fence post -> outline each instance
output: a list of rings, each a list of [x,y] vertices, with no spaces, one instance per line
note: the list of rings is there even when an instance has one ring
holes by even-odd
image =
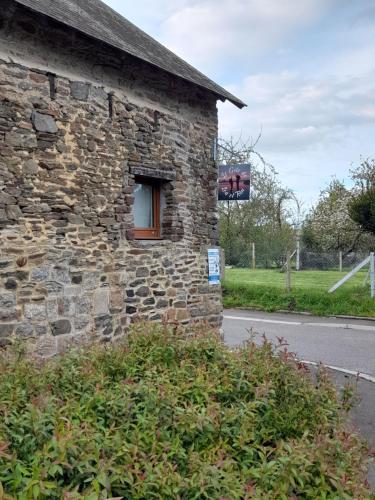
[[[256,257],[255,244],[253,241],[252,246],[252,269],[255,270],[256,268]]]
[[[342,251],[339,251],[339,271],[342,272],[343,268],[343,258],[342,258],[343,256]]]
[[[296,271],[299,271],[300,269],[300,241],[298,238],[297,242],[296,257]]]
[[[374,252],[371,252],[370,257],[370,273],[371,293],[371,297],[374,298],[375,296],[375,256]]]
[[[287,259],[286,266],[286,287],[287,293],[291,293],[291,255],[289,249],[287,252],[286,261]]]

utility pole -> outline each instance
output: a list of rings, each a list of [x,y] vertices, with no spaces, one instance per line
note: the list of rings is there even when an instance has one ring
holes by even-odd
[[[256,257],[255,244],[253,241],[252,246],[252,269],[255,270],[256,268]]]
[[[339,252],[339,271],[342,272],[343,268],[343,255],[341,249]]]
[[[370,273],[371,293],[371,297],[374,298],[375,296],[375,256],[374,252],[371,252],[370,257]]]

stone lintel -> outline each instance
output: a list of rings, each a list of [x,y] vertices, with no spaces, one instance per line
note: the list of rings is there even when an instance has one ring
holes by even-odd
[[[140,176],[149,178],[156,179],[163,181],[174,181],[176,178],[176,172],[171,170],[165,170],[159,167],[155,168],[139,166],[134,167],[130,167],[130,173],[136,176]]]

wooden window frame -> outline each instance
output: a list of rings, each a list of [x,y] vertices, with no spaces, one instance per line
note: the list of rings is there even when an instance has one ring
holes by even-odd
[[[161,207],[160,198],[161,194],[160,189],[160,184],[151,179],[136,177],[135,182],[139,184],[143,184],[151,186],[152,190],[152,198],[153,218],[153,222],[152,227],[148,228],[140,228],[134,227],[134,238],[140,240],[154,240],[161,239],[160,205]]]

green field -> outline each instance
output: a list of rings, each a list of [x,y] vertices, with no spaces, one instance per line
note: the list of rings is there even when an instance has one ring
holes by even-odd
[[[277,270],[226,269],[224,285],[224,307],[241,307],[259,309],[270,311],[281,310],[300,311],[307,311],[319,315],[334,315],[375,316],[375,299],[370,299],[369,286],[363,287],[366,271],[358,273],[332,295],[327,290],[347,273],[335,271],[293,271],[291,280],[292,284],[292,291],[290,295],[285,290],[286,275]]]

